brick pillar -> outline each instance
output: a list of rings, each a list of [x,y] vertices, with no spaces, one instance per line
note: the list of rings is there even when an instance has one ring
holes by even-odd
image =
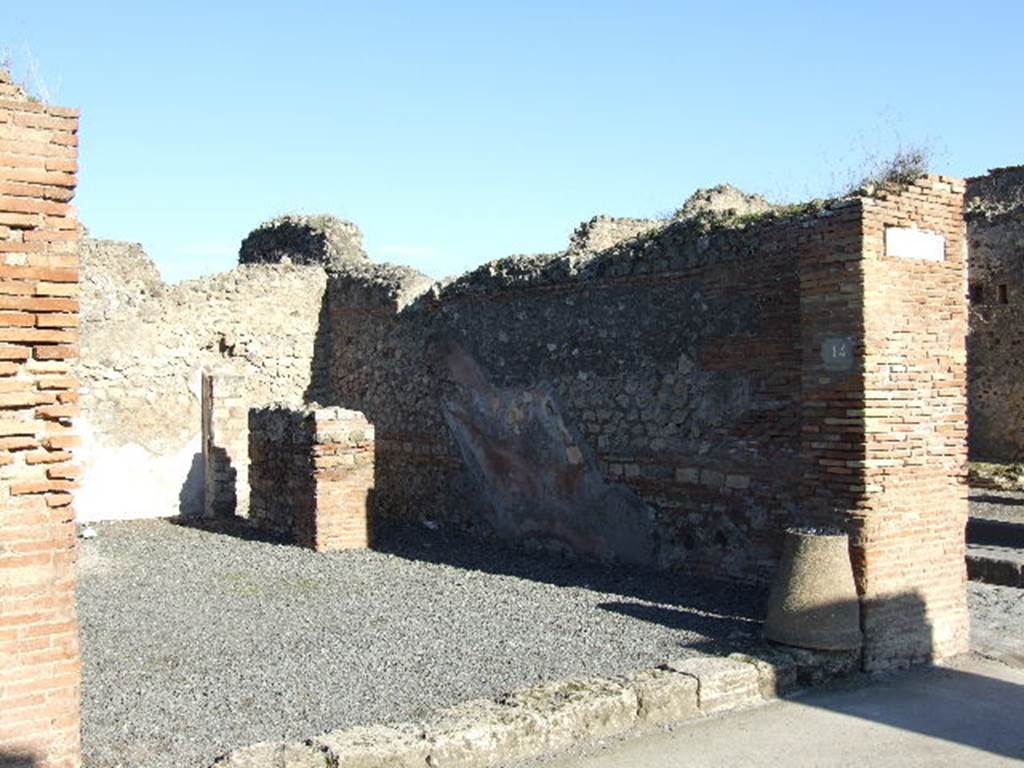
[[[876,668],[967,652],[969,644],[966,601],[965,532],[968,510],[964,480],[966,457],[966,377],[967,289],[963,212],[963,181],[941,177],[926,177],[901,194],[864,200],[865,434],[864,499],[854,518],[855,551],[861,562],[866,668]]]
[[[338,408],[317,409],[313,414],[313,439],[311,461],[314,486],[314,514],[301,519],[296,531],[299,542],[320,551],[368,547],[370,538],[368,513],[375,479],[374,457],[375,453],[374,429],[362,412]]]
[[[255,408],[250,413],[250,440],[252,496],[252,525],[318,551],[364,548],[369,544],[369,509],[374,480],[374,430],[362,413],[338,408],[315,408],[296,410],[283,407]]]
[[[967,651],[964,539],[967,509],[963,475],[966,456],[965,347],[966,325],[966,267],[963,256],[962,181],[927,176],[901,192],[857,198],[836,211],[823,231],[811,233],[801,253],[803,496],[808,523],[843,526],[849,532],[865,637],[864,667],[880,669]]]
[[[240,376],[228,373],[204,371],[202,375],[202,438],[204,469],[204,516],[213,518],[234,516],[249,517],[249,498],[248,413],[243,396],[243,382]]]
[[[78,472],[71,459],[77,441],[71,420],[76,411],[78,385],[70,369],[77,354],[78,298],[78,263],[76,245],[80,231],[71,202],[76,185],[78,112],[30,101],[0,70],[0,765],[29,768],[70,768],[79,764],[79,643],[75,608],[76,544],[72,495]]]

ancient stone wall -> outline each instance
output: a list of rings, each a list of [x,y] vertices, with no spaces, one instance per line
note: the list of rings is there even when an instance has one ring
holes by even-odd
[[[636,236],[612,237],[610,248],[498,260],[443,284],[407,269],[351,258],[321,268],[255,264],[205,280],[161,289],[125,317],[86,334],[90,416],[106,435],[152,436],[154,453],[167,453],[168,435],[188,436],[203,421],[207,432],[205,467],[211,514],[244,513],[245,448],[266,464],[249,483],[261,493],[257,514],[265,527],[282,529],[282,511],[267,501],[284,465],[244,416],[249,408],[278,400],[358,409],[377,428],[372,482],[357,483],[375,524],[421,519],[556,551],[760,582],[774,573],[783,530],[794,525],[836,526],[851,532],[870,666],[950,654],[964,647],[963,527],[965,273],[961,182],[929,176],[899,191],[885,189],[795,209],[717,210],[713,195]],[[202,421],[188,391],[188,376],[200,367],[216,371]],[[106,422],[103,393],[125,423]],[[153,318],[152,335],[138,333],[140,318]],[[165,393],[171,405],[143,408]],[[310,523],[299,538],[319,542]]]
[[[340,408],[307,408],[267,407],[249,411],[249,443],[251,496],[250,521],[256,527],[318,551],[366,548],[370,542],[369,509],[374,480],[374,430],[361,413]]]
[[[580,224],[574,231],[570,239],[569,250],[575,253],[599,252],[665,226],[665,222],[661,220],[613,217],[600,215]]]
[[[328,287],[334,402],[364,411],[377,428],[377,506],[382,517],[427,517],[538,545],[664,567],[684,566],[700,572],[764,580],[774,566],[781,530],[799,515],[800,385],[799,249],[816,217],[709,229],[696,222],[672,223],[647,239],[623,243],[596,256],[523,257],[489,264],[447,285],[418,294],[412,281],[369,292],[361,275],[338,274]]]
[[[201,441],[201,372],[209,370],[238,376],[246,407],[274,402],[302,403],[307,396],[316,399],[309,382],[322,379],[311,367],[323,357],[314,354],[326,275],[323,267],[257,263],[217,275],[173,285],[158,283],[153,266],[136,245],[87,240],[82,249],[83,297],[82,356],[78,366],[83,385],[82,456],[85,468],[79,511],[83,520],[163,516],[200,511],[203,504],[203,447]]]
[[[142,305],[162,292],[164,287],[157,267],[148,257],[140,244],[126,242],[94,239],[86,237],[79,242],[79,257],[86,270],[82,284],[82,322],[87,327],[97,323],[115,321],[124,316],[137,313]]]
[[[782,530],[794,524],[836,525],[852,532],[872,665],[957,652],[964,647],[963,562],[964,335],[965,331],[962,183],[930,176],[904,190],[847,198],[817,209],[742,218],[722,225],[700,218],[673,222],[645,237],[624,241],[603,252],[519,258],[491,263],[455,281],[425,290],[413,276],[378,277],[371,289],[365,273],[336,273],[327,291],[332,402],[364,411],[377,427],[376,514],[382,518],[428,518],[543,547],[740,579],[765,580],[774,571]]]
[[[974,458],[998,461],[1024,461],[1024,166],[994,170],[988,175],[969,180],[967,187],[967,216],[969,259],[970,329],[968,340],[970,452]]]
[[[71,420],[77,410],[77,383],[70,369],[77,352],[78,300],[78,261],[74,246],[80,231],[72,206],[77,174],[78,112],[32,101],[0,71],[0,765],[39,768],[74,768],[79,762],[79,645],[75,607],[76,545],[72,493],[80,470],[73,462],[77,436]]]
[[[249,233],[240,246],[239,264],[268,263],[286,263],[316,265],[327,267],[336,266],[350,260],[365,260],[367,256],[362,245],[362,234],[355,224],[326,214],[312,215],[286,215],[265,222]]]

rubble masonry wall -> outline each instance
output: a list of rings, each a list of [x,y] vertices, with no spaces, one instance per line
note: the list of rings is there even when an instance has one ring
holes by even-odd
[[[970,332],[968,342],[970,451],[973,458],[994,461],[1024,461],[1024,166],[994,170],[985,176],[967,180],[967,221],[969,253]]]

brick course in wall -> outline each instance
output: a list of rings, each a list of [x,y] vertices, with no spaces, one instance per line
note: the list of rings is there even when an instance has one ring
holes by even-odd
[[[75,608],[76,544],[72,495],[78,476],[73,454],[78,442],[71,420],[77,410],[78,384],[70,368],[78,350],[78,262],[75,245],[80,229],[70,202],[76,190],[78,111],[36,103],[0,71],[0,764],[22,768],[71,768],[79,763],[79,643]]]
[[[250,483],[251,487],[250,520],[254,526],[318,551],[365,548],[369,545],[370,523],[368,513],[374,481],[374,429],[360,412],[338,408],[306,408],[268,407],[249,411]]]

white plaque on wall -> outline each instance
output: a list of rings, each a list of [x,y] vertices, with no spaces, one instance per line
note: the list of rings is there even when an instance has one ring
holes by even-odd
[[[888,227],[885,231],[885,248],[886,256],[890,257],[934,261],[943,261],[945,257],[945,238],[940,234],[924,230],[910,228]]]

